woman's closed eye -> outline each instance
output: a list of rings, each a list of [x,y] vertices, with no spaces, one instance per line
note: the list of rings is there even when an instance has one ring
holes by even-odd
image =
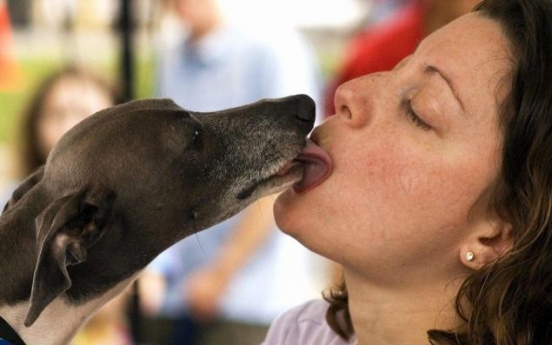
[[[432,129],[432,127],[419,117],[412,105],[412,104],[411,100],[405,100],[403,103],[403,110],[409,121],[415,125],[416,126],[426,131],[428,131]]]

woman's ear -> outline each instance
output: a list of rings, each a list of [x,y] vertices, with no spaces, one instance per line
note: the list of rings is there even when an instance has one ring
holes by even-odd
[[[510,250],[513,244],[512,225],[502,220],[487,220],[485,223],[475,227],[470,236],[460,248],[460,260],[465,266],[473,270],[477,270],[501,257],[505,253]]]

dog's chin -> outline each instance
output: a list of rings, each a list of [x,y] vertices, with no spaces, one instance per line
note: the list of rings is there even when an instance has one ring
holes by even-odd
[[[288,163],[276,173],[251,183],[246,187],[242,189],[239,193],[232,195],[239,201],[233,200],[228,203],[217,212],[213,213],[211,209],[207,212],[202,212],[206,210],[195,210],[193,225],[193,232],[197,232],[204,229],[208,228],[229,218],[241,211],[254,202],[262,197],[277,193],[282,191],[301,181],[303,177],[304,167],[303,163],[292,161],[294,162]]]
[[[236,196],[237,199],[242,200],[246,200],[248,199],[252,201],[256,200],[262,197],[280,192],[301,181],[304,171],[304,165],[298,162],[295,161],[288,163],[276,173],[266,178],[254,182],[249,186],[240,191]]]

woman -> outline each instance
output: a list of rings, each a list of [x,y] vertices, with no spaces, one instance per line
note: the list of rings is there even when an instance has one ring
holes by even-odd
[[[99,75],[80,67],[70,65],[53,73],[44,80],[37,88],[24,115],[22,126],[22,144],[23,172],[21,176],[25,177],[44,164],[50,151],[62,135],[76,124],[97,111],[121,102],[122,100],[118,88]]]
[[[328,302],[312,301],[285,314],[273,324],[264,344],[463,344],[552,344],[552,230],[550,217],[552,205],[552,2],[548,0],[488,0],[479,5],[476,12],[463,16],[423,40],[414,54],[403,61],[393,71],[361,77],[338,88],[335,99],[337,114],[315,130],[312,138],[331,156],[332,163],[321,153],[318,169],[308,169],[301,187],[282,193],[275,206],[275,214],[279,227],[306,246],[342,265],[346,284],[326,295]]]

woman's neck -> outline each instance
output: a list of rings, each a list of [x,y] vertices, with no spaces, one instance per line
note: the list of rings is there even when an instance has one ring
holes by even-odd
[[[429,344],[427,333],[430,329],[450,330],[460,325],[454,309],[454,300],[458,290],[458,284],[448,282],[437,286],[423,286],[418,289],[393,289],[383,288],[370,283],[355,275],[346,273],[350,312],[359,345],[369,344],[376,345]]]

